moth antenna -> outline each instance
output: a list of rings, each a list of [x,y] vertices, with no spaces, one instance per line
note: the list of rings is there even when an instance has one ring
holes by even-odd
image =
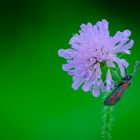
[[[140,66],[140,61],[136,61],[134,68],[133,75],[134,76],[139,68]]]

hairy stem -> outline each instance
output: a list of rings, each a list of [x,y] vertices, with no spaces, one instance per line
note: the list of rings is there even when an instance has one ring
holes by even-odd
[[[113,121],[112,117],[112,113],[113,107],[109,106],[104,106],[103,111],[103,125],[102,132],[103,140],[111,140],[111,133],[112,121]],[[105,93],[104,98],[103,96],[103,100],[108,96],[110,92],[109,93]]]

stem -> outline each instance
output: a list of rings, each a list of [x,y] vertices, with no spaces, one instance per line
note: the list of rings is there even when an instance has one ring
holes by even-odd
[[[103,111],[103,127],[102,132],[103,140],[111,140],[111,133],[110,135],[111,131],[111,128],[113,119],[112,118],[112,113],[113,107],[109,106],[104,106]],[[105,93],[103,99],[103,100],[108,96],[110,92],[109,93]]]

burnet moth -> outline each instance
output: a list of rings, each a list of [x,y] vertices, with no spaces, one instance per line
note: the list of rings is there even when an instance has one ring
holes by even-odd
[[[127,88],[131,85],[132,79],[136,72],[140,66],[140,61],[136,61],[136,65],[135,63],[133,74],[129,74],[125,76],[122,80],[122,81],[117,84],[117,88],[109,95],[108,96],[105,100],[104,103],[104,105],[110,106],[115,104],[121,99]]]

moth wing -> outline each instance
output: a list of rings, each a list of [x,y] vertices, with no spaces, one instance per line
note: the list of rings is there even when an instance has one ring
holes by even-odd
[[[115,104],[115,92],[113,92],[105,99],[104,104],[105,105],[106,105],[110,106]]]

